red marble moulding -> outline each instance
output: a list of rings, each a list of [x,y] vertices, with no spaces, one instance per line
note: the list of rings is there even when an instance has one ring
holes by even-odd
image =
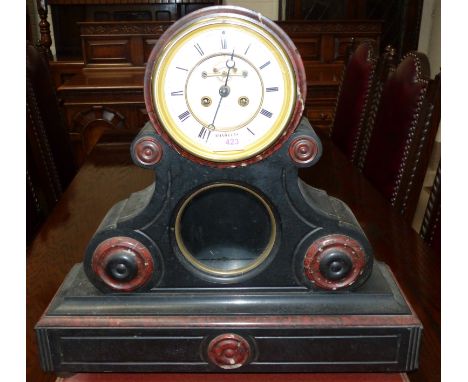
[[[102,316],[98,317],[88,316],[50,316],[44,315],[40,321],[39,326],[44,327],[99,327],[126,328],[135,327],[176,328],[182,327],[199,328],[254,328],[258,327],[265,328],[277,328],[342,327],[352,327],[375,326],[389,327],[407,325],[420,326],[420,322],[415,315],[365,315],[358,316],[354,315],[332,316],[323,315],[319,316],[304,315],[284,316],[170,316],[141,316],[137,317],[119,316]]]

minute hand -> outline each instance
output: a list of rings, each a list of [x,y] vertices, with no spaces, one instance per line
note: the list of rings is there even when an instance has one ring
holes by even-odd
[[[225,97],[230,93],[228,91],[227,94],[223,95],[223,93],[227,88],[227,84],[230,74],[231,69],[235,66],[235,62],[233,60],[234,51],[233,49],[230,59],[226,61],[226,66],[228,69],[224,86],[220,88],[220,98],[211,126],[215,127],[214,126],[214,123],[216,119],[222,100]]]
[[[233,50],[229,61],[228,59],[226,62],[226,66],[228,69],[227,75],[226,77],[225,86],[227,86],[227,84],[231,69],[235,66],[235,62],[233,60],[234,50]]]

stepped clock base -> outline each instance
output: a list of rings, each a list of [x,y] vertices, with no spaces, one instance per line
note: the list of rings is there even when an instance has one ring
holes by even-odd
[[[59,372],[280,372],[388,372],[410,371],[417,368],[422,326],[402,295],[387,265],[376,262],[371,277],[363,287],[353,292],[321,293],[298,289],[256,290],[243,288],[227,291],[220,289],[175,289],[143,294],[104,295],[91,285],[84,274],[82,264],[75,265],[36,327],[43,370]]]

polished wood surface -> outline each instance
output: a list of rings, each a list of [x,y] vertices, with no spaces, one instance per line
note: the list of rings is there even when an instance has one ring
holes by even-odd
[[[143,89],[144,69],[140,68],[136,70],[121,70],[101,72],[93,71],[84,71],[76,75],[58,88],[58,92],[87,90],[91,91],[97,88],[101,90],[117,90],[121,91],[138,90],[142,93]]]
[[[40,382],[53,381],[54,375],[47,375],[40,370],[37,346],[33,328],[73,264],[81,261],[87,244],[107,211],[114,203],[143,188],[153,181],[153,172],[138,168],[131,163],[128,146],[96,146],[28,250],[27,265],[27,371],[28,381]],[[424,326],[419,370],[409,374],[410,381],[440,381],[440,259],[435,257],[432,251],[390,205],[352,166],[340,151],[324,137],[324,156],[314,168],[303,170],[302,177],[313,186],[324,189],[331,195],[343,199],[354,212],[371,242],[377,258],[384,261],[390,266],[407,297]]]

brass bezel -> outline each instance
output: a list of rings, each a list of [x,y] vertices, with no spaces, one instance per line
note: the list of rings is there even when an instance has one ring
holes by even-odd
[[[294,69],[289,57],[282,45],[274,35],[259,25],[247,20],[227,15],[221,15],[197,20],[189,24],[178,32],[164,48],[152,69],[151,76],[151,99],[161,126],[172,140],[179,146],[196,157],[215,162],[236,162],[248,159],[261,153],[274,144],[286,131],[294,111],[297,98],[297,86]],[[176,121],[170,114],[167,107],[162,84],[166,81],[168,63],[187,40],[210,29],[219,27],[239,29],[246,31],[264,42],[271,50],[282,67],[285,90],[285,100],[281,111],[275,123],[262,138],[246,146],[243,150],[229,151],[212,151],[187,136],[178,129]]]
[[[184,201],[178,210],[175,221],[175,239],[178,247],[183,256],[191,265],[205,273],[213,276],[232,277],[242,275],[255,269],[266,261],[273,249],[277,235],[277,226],[275,216],[271,207],[264,197],[248,187],[233,183],[215,183],[201,188],[193,193],[186,199]],[[207,266],[195,258],[186,247],[181,234],[181,218],[186,207],[197,195],[211,189],[221,187],[231,187],[240,189],[249,193],[259,200],[266,209],[270,219],[271,227],[270,238],[263,252],[252,262],[245,267],[227,271],[222,271],[211,268]]]

